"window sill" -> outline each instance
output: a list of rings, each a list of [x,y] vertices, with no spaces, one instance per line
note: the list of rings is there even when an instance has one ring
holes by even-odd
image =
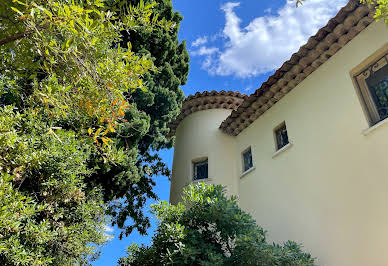
[[[289,143],[283,147],[275,152],[272,157],[273,158],[277,157],[277,156],[287,150],[293,146],[293,144],[291,143]]]
[[[381,127],[386,124],[388,124],[388,118],[385,118],[385,119],[370,127],[362,131],[362,133],[365,137],[366,136],[370,134],[376,130],[376,129]]]
[[[187,185],[183,186],[186,188],[187,187],[191,184],[196,184],[201,182],[205,182],[206,183],[214,181],[211,179],[213,178],[205,178],[207,179],[192,180],[185,184]]]
[[[211,182],[213,180],[210,178],[204,178],[206,179],[202,179],[192,180],[191,183],[207,182]]]
[[[251,168],[247,170],[240,175],[240,179],[247,175],[248,174],[256,169],[255,167],[251,167]]]

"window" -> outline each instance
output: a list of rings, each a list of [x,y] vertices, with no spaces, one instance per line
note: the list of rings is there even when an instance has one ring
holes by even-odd
[[[196,162],[194,162],[193,165],[194,170],[193,173],[193,180],[197,180],[206,179],[208,178],[208,161],[207,159]]]
[[[359,94],[369,118],[370,125],[373,125],[388,117],[388,53],[386,48],[385,53],[377,52],[377,54],[371,56],[366,62],[366,66],[353,77],[359,90]]]
[[[279,150],[288,144],[289,144],[288,136],[285,122],[284,122],[274,130],[277,150]]]
[[[253,167],[252,157],[251,148],[250,146],[249,148],[242,153],[243,165],[243,172],[247,171],[248,170]]]

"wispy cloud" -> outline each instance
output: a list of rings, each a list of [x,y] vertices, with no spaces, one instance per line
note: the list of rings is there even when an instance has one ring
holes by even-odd
[[[330,18],[344,5],[346,4],[347,0],[312,0],[306,1],[304,5],[298,8],[295,7],[295,0],[287,0],[286,4],[278,10],[272,10],[270,14],[255,18],[251,21],[245,27],[241,27],[241,20],[234,10],[241,5],[239,2],[229,2],[223,5],[221,8],[225,15],[225,25],[222,32],[222,37],[217,39],[223,41],[223,47],[208,46],[208,37],[199,38],[191,45],[197,49],[191,52],[192,55],[202,57],[202,68],[206,70],[213,75],[219,75],[223,76],[232,75],[243,78],[255,76],[272,71],[277,68],[304,44],[311,35],[315,34],[318,29],[327,23]]]
[[[191,46],[193,47],[197,47],[201,45],[206,44],[208,40],[207,36],[205,36],[197,38],[194,42],[192,42]]]
[[[193,56],[194,55],[198,55],[202,56],[207,55],[205,56],[211,55],[218,52],[220,50],[216,47],[207,47],[204,46],[200,47],[198,50],[192,51]]]
[[[202,56],[202,68],[205,69],[210,69],[212,64],[216,59],[217,61],[217,54],[219,53],[219,49],[216,47],[208,47],[202,46],[197,50],[191,51],[191,55],[196,56]]]
[[[114,233],[114,228],[107,225],[106,224],[104,228],[105,234],[105,236],[107,240],[108,241],[112,240],[114,238],[113,231]]]

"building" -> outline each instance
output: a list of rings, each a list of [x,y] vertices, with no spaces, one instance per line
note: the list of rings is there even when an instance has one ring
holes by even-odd
[[[360,4],[358,0],[351,0],[334,18],[293,55],[254,93],[248,97],[235,92],[204,92],[188,97],[183,105],[181,114],[171,126],[171,135],[176,135],[170,201],[175,204],[179,201],[182,188],[193,182],[206,182],[226,185],[228,193],[239,196],[239,205],[254,217],[259,225],[268,230],[269,241],[282,242],[288,240],[299,242],[316,258],[319,265],[369,265],[378,266],[388,265],[388,50],[388,28],[383,22],[374,22],[372,9]]]

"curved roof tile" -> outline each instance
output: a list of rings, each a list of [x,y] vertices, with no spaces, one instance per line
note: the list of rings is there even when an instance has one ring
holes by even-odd
[[[192,113],[203,110],[214,109],[227,109],[236,110],[241,103],[248,98],[248,96],[239,92],[227,91],[223,90],[218,92],[214,90],[212,91],[205,91],[201,93],[199,92],[195,93],[195,95],[191,95],[186,98],[182,106],[180,114],[175,120],[169,124],[170,131],[168,137],[175,135],[176,128],[177,128],[183,119]]]
[[[373,22],[374,8],[366,5],[360,4],[359,0],[351,0],[332,19],[313,36],[309,38],[306,44],[300,47],[299,51],[295,53],[265,82],[253,93],[249,97],[238,92],[226,91],[207,91],[188,96],[183,104],[181,112],[175,121],[169,124],[170,130],[169,137],[174,135],[177,127],[184,118],[190,114],[197,111],[218,108],[233,109],[232,113],[221,123],[220,129],[226,133],[235,136],[246,128],[284,96],[324,63],[371,23]]]
[[[298,52],[294,53],[289,60],[284,63],[277,71],[252,94],[235,110],[231,114],[227,119],[223,121],[220,127],[225,133],[236,136],[276,103],[278,101],[337,52],[373,21],[374,9],[366,5],[360,4],[359,0],[350,0],[337,14],[337,15],[333,18],[313,36],[309,38],[308,42],[300,48]]]

